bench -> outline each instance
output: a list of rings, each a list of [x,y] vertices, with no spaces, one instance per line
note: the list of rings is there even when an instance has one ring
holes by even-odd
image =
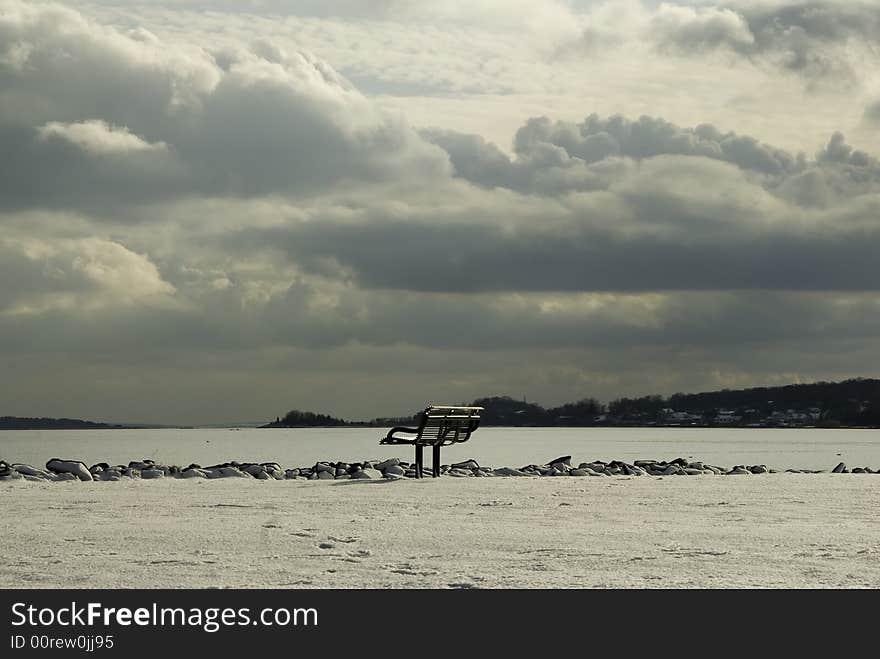
[[[387,445],[412,444],[415,448],[415,464],[416,478],[423,478],[423,447],[433,446],[433,477],[440,477],[440,447],[467,441],[480,424],[480,414],[484,408],[480,407],[445,406],[430,406],[414,417],[420,422],[417,428],[393,427],[384,438],[380,440],[380,444]]]

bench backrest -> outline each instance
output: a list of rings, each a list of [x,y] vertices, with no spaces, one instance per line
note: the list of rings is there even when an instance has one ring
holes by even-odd
[[[416,442],[428,445],[447,445],[467,441],[472,433],[479,427],[482,407],[431,406],[422,411],[422,417]]]

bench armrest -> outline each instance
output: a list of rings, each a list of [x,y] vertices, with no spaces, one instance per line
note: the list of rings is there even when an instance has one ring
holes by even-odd
[[[380,443],[395,439],[394,434],[397,433],[403,433],[415,435],[419,434],[420,428],[395,427],[390,429],[386,436]]]

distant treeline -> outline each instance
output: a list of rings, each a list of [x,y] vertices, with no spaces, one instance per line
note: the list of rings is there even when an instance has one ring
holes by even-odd
[[[865,426],[880,427],[880,380],[859,378],[836,383],[828,382],[708,392],[692,394],[677,393],[667,397],[652,395],[636,398],[618,398],[604,405],[591,398],[553,408],[545,409],[539,405],[504,397],[483,398],[472,403],[486,408],[483,417],[483,425],[585,426],[644,425],[813,425],[831,427]],[[692,419],[680,422],[676,419],[683,413],[690,414]]]
[[[677,393],[667,397],[652,395],[636,398],[618,398],[604,405],[593,397],[547,409],[536,403],[504,396],[480,398],[467,405],[484,407],[482,426],[578,426],[690,425],[765,426],[783,425],[794,426],[812,425],[828,427],[880,427],[880,380],[858,378],[835,383],[829,382],[707,392],[693,394]],[[294,410],[264,427],[343,426],[373,426],[382,427],[413,424],[413,417],[397,418],[378,418],[370,421],[350,422],[327,415]]]
[[[652,395],[635,398],[618,398],[604,405],[593,397],[551,408],[505,396],[480,398],[466,404],[484,407],[481,424],[488,426],[664,426],[672,425],[769,427],[773,426],[880,427],[880,380],[857,378],[838,382],[825,382],[687,394],[677,393],[667,397]],[[262,428],[307,427],[385,427],[414,424],[414,417],[394,418],[378,418],[368,421],[348,421],[325,414],[293,410]],[[29,418],[6,416],[0,418],[0,430],[45,429],[112,429],[158,427],[153,426],[109,424],[66,418]]]
[[[312,412],[296,410],[292,410],[283,417],[276,418],[276,421],[260,427],[263,428],[296,427],[332,427],[354,425],[344,420],[323,414],[317,414]]]
[[[725,390],[693,394],[678,393],[666,398],[659,396],[647,396],[639,398],[621,398],[609,403],[606,413],[611,419],[640,418],[657,421],[668,418],[668,409],[703,416],[708,423],[721,411],[731,412],[735,418],[742,417],[734,425],[749,425],[784,416],[789,411],[812,414],[816,426],[880,426],[880,380],[857,378],[838,382],[820,382],[809,384],[797,384],[774,387],[761,387],[738,390]]]
[[[537,404],[515,399],[505,396],[498,396],[476,399],[471,405],[484,407],[481,424],[499,426],[587,426],[596,425],[596,419],[605,412],[605,407],[595,399],[590,398],[556,407],[547,409]]]
[[[32,418],[5,416],[0,418],[0,429],[5,430],[59,429],[117,429],[126,427],[121,425],[100,423],[76,419],[60,418]]]

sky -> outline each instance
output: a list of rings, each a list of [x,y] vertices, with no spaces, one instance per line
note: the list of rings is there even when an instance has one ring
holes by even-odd
[[[577,400],[880,376],[880,3],[784,0],[681,2],[526,0],[193,0],[53,2],[0,1],[0,415],[77,417],[119,422],[186,424],[268,420],[296,408],[356,419],[409,414],[430,404],[463,403],[485,395],[509,395],[550,406]]]

